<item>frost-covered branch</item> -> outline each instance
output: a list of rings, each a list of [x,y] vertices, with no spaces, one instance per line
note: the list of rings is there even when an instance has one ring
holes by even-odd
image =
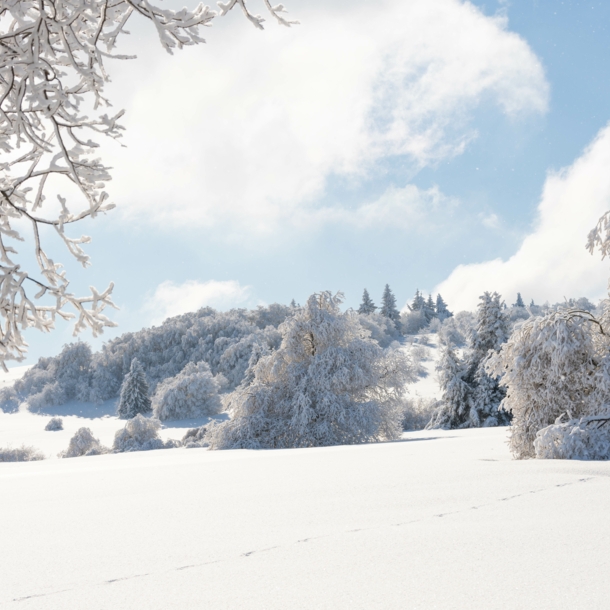
[[[171,54],[174,49],[205,42],[199,35],[199,27],[210,25],[218,13],[201,3],[192,11],[162,9],[145,0],[0,0],[0,221],[0,365],[4,367],[7,360],[23,360],[27,347],[21,332],[32,326],[44,331],[52,330],[56,316],[66,319],[77,317],[75,334],[88,326],[96,336],[107,326],[116,325],[103,314],[106,307],[114,307],[111,297],[112,284],[101,293],[91,287],[91,296],[80,297],[68,290],[69,282],[61,264],[49,258],[42,243],[41,227],[49,226],[74,258],[85,267],[90,262],[81,246],[91,241],[88,236],[70,237],[66,231],[67,226],[113,209],[104,185],[111,179],[110,169],[96,155],[99,136],[119,140],[124,129],[119,121],[124,111],[111,114],[104,111],[112,105],[104,96],[104,87],[109,78],[104,63],[107,58],[126,59],[131,57],[113,54],[119,35],[128,33],[125,28],[133,14],[147,18],[155,27],[162,45]],[[14,243],[26,240],[32,241],[37,270],[24,269]],[[252,15],[246,8],[244,0],[219,5],[223,15],[237,3],[256,27],[262,28],[263,17]],[[264,0],[268,12],[284,25],[297,23],[283,18],[283,5],[274,6]],[[28,295],[30,286],[37,291],[33,298]],[[44,305],[39,304],[42,297],[47,297]]]

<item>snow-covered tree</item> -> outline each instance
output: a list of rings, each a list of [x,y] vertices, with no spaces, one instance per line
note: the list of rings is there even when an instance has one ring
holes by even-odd
[[[468,372],[465,362],[459,358],[453,346],[449,344],[443,348],[442,354],[437,367],[439,385],[442,392],[441,404],[436,410],[427,426],[428,429],[437,428],[448,429],[479,425],[479,420],[475,410],[472,414],[469,397],[471,390],[465,379]]]
[[[397,438],[401,431],[404,384],[414,378],[408,358],[401,350],[382,350],[361,326],[358,314],[352,311],[340,312],[341,295],[323,292],[310,296],[305,307],[281,325],[282,342],[279,349],[260,358],[254,368],[254,380],[246,387],[241,387],[228,397],[227,404],[231,417],[230,421],[209,425],[205,438],[211,449],[311,447],[387,440]]]
[[[426,300],[422,309],[428,323],[433,319],[437,317],[435,303],[430,294]]]
[[[125,377],[121,388],[120,397],[117,410],[117,415],[122,419],[130,419],[134,417],[138,414],[145,414],[151,412],[151,400],[149,396],[149,388],[143,368],[136,357],[131,362],[130,370]]]
[[[440,294],[437,294],[436,303],[436,316],[442,321],[454,315],[448,310],[447,305]]]
[[[449,380],[456,379],[450,397],[443,401],[441,406],[430,422],[429,427],[471,427],[505,425],[509,423],[510,415],[499,407],[506,393],[499,385],[499,374],[493,375],[486,370],[486,363],[491,354],[495,353],[506,340],[508,335],[507,319],[502,307],[500,296],[496,293],[491,294],[487,292],[480,297],[476,319],[476,325],[470,332],[469,348],[463,359],[458,359],[452,348],[451,342],[447,340],[444,355],[439,364],[439,377],[443,391]],[[443,367],[448,367],[448,373],[443,372]]]
[[[388,284],[386,284],[382,298],[382,305],[380,309],[380,313],[393,321],[397,329],[400,331],[401,327],[401,321],[400,314],[396,306],[396,299],[391,290]]]
[[[377,309],[368,292],[367,289],[364,289],[362,300],[362,302],[358,309],[358,313],[363,314],[369,314],[374,313]]]
[[[542,317],[532,317],[516,330],[498,354],[492,356],[486,368],[491,374],[502,375],[501,383],[508,390],[502,406],[513,413],[510,442],[511,451],[518,458],[535,457],[534,442],[538,431],[554,423],[558,417],[568,413],[568,419],[580,418],[605,409],[610,402],[610,365],[608,356],[610,345],[600,323],[588,312],[576,310],[561,310]]]
[[[112,284],[101,293],[92,288],[90,296],[78,297],[69,290],[69,281],[61,265],[49,257],[42,244],[48,226],[80,264],[87,267],[89,259],[81,246],[91,240],[88,236],[72,237],[65,231],[73,224],[114,208],[104,187],[111,178],[110,169],[98,157],[99,137],[118,139],[124,129],[118,122],[123,113],[107,114],[111,104],[104,96],[104,86],[109,79],[105,58],[129,59],[113,52],[132,15],[148,19],[156,29],[162,46],[171,53],[174,49],[205,42],[199,35],[199,26],[209,26],[218,14],[201,3],[192,11],[156,7],[147,1],[111,0],[19,0],[2,2],[0,13],[2,24],[0,62],[0,149],[2,153],[0,180],[0,314],[4,322],[0,327],[0,366],[11,360],[23,360],[27,347],[21,331],[29,326],[46,332],[52,329],[57,316],[66,319],[76,316],[75,333],[89,327],[96,337],[105,327],[116,325],[104,315],[105,308],[112,305]],[[23,258],[14,247],[16,241],[23,241],[23,227],[29,227],[37,269],[28,269]],[[238,4],[252,24],[262,29],[263,18],[250,12],[244,0],[230,0],[219,4],[222,16]],[[282,5],[273,6],[265,0],[266,9],[284,26],[293,23],[284,18]],[[48,302],[35,303],[46,294]]]
[[[418,311],[423,310],[426,302],[423,296],[418,289],[417,289],[414,297],[411,304],[408,306],[411,311]]]
[[[526,306],[525,305],[522,298],[520,293],[517,293],[517,299],[513,306],[514,307],[518,307],[523,308]]]
[[[219,394],[220,386],[219,381],[212,375],[209,365],[203,361],[196,364],[190,363],[176,376],[166,379],[158,385],[152,400],[153,415],[160,420],[176,420],[215,415],[219,413],[222,408]]]

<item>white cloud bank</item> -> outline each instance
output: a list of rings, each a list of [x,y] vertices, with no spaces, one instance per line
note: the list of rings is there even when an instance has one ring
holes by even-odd
[[[356,0],[349,3],[296,3],[288,8],[303,24],[290,29],[277,27],[270,21],[264,34],[254,29],[235,13],[208,32],[209,45],[165,57],[152,37],[139,39],[133,49],[140,59],[111,69],[115,83],[111,96],[116,106],[127,108],[127,150],[112,153],[115,179],[110,190],[120,195],[120,210],[165,226],[218,226],[249,234],[266,234],[293,223],[293,216],[313,215],[315,223],[325,216],[314,204],[330,175],[370,176],[381,159],[404,154],[413,170],[460,153],[475,134],[470,119],[479,103],[490,101],[509,117],[547,110],[548,87],[541,64],[524,40],[508,30],[505,19],[485,16],[470,3],[459,0],[384,0],[374,3]],[[356,225],[371,211],[352,209]]]
[[[190,280],[178,285],[171,281],[165,281],[158,286],[145,308],[151,319],[151,323],[158,324],[169,317],[195,311],[202,307],[207,306],[222,310],[245,305],[250,300],[250,288],[242,286],[236,281],[218,281],[212,280],[204,282]]]
[[[499,259],[477,264],[459,265],[446,280],[435,287],[434,293],[440,292],[454,310],[473,309],[483,291],[497,291],[509,302],[514,302],[518,291],[528,301],[532,298],[538,302],[554,302],[573,297],[585,296],[596,299],[606,296],[610,267],[607,261],[601,262],[599,253],[589,254],[585,247],[587,236],[601,215],[610,208],[610,126],[606,126],[578,160],[571,166],[557,173],[549,175],[545,183],[538,211],[538,218],[534,231],[526,237],[518,251],[505,262]]]

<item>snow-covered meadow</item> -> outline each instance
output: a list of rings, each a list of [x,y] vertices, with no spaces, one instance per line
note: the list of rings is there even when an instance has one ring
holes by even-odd
[[[512,460],[506,444],[507,428],[405,433],[399,442],[308,449],[210,452],[203,449],[176,449],[38,462],[3,464],[0,470],[2,541],[0,560],[0,607],[29,609],[154,609],[427,608],[512,609],[607,608],[610,591],[608,580],[610,531],[606,516],[610,508],[610,462]]]

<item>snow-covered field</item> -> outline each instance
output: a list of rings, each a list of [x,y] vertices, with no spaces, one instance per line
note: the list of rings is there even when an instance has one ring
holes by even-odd
[[[402,442],[299,450],[209,452],[203,449],[179,449],[0,465],[0,521],[2,528],[0,562],[0,607],[31,609],[166,609],[407,608],[412,609],[609,608],[610,528],[610,464],[569,461],[513,461],[505,446],[506,428],[406,433]]]

